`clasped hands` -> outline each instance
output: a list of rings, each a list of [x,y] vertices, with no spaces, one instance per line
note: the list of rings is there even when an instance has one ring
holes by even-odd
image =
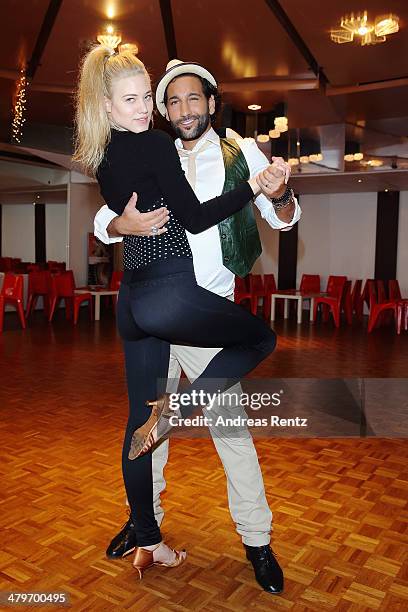
[[[154,211],[143,213],[137,210],[137,194],[133,193],[121,216],[114,219],[114,223],[115,231],[120,235],[132,235],[145,236],[160,235],[167,232],[166,224],[169,220],[169,213],[166,207],[162,207]],[[285,191],[290,175],[290,166],[280,157],[272,157],[272,163],[263,171],[257,175],[256,181],[262,193],[269,198],[278,198],[282,196]]]
[[[287,183],[290,177],[291,170],[289,164],[280,157],[272,157],[272,164],[270,165],[256,177],[257,183],[263,194],[269,198],[280,198],[285,192]]]

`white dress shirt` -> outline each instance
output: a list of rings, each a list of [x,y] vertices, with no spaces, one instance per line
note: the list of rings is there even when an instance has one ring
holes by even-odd
[[[199,234],[193,235],[186,231],[193,256],[193,261],[197,282],[202,287],[224,297],[231,295],[234,290],[234,274],[223,265],[221,243],[217,225]],[[220,138],[212,128],[195,144],[192,153],[201,148],[205,139],[211,144],[203,148],[196,157],[195,193],[200,202],[204,202],[222,194],[225,178],[225,168],[220,143]],[[273,229],[288,230],[298,221],[301,215],[301,209],[296,199],[293,220],[288,224],[279,219],[272,204],[268,198],[261,194],[256,198],[255,203],[259,210],[261,215]],[[246,159],[251,177],[256,175],[267,167],[269,163],[265,155],[261,152],[252,138],[245,138],[246,139],[236,139]],[[123,238],[111,238],[107,233],[107,227],[116,214],[105,205],[97,212],[94,223],[94,233],[102,242],[107,243],[119,242]],[[180,161],[184,171],[187,172],[188,162],[188,151],[184,150]],[[181,142],[178,138],[174,144],[178,150],[184,149]]]

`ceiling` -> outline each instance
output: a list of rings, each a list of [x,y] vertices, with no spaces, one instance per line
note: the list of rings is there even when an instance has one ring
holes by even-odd
[[[315,126],[327,126],[318,130],[331,134],[331,126],[342,124],[344,138],[361,143],[370,154],[383,155],[386,162],[397,154],[402,160],[399,168],[408,167],[408,110],[408,0],[331,0],[322,4],[321,0],[250,0],[73,0],[1,0],[2,18],[4,24],[0,65],[0,142],[9,143],[13,102],[19,70],[25,66],[30,77],[23,145],[69,153],[73,111],[72,103],[80,58],[108,21],[107,12],[110,7],[114,13],[113,23],[122,36],[122,42],[135,42],[154,82],[160,77],[169,58],[177,57],[202,63],[215,74],[221,87],[224,102],[239,113],[248,113],[247,104],[257,103],[262,105],[261,113],[268,113],[279,103],[286,103],[290,127],[306,131]],[[329,30],[336,27],[341,16],[366,10],[373,17],[387,13],[397,14],[400,19],[400,31],[390,36],[385,44],[364,47],[354,44],[337,45],[330,40]],[[322,170],[330,172],[330,164]]]

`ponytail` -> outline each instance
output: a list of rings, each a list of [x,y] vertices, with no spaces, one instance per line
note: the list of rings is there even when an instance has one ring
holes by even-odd
[[[76,98],[75,137],[75,142],[73,160],[79,162],[88,172],[95,174],[104,156],[105,149],[110,140],[111,126],[105,105],[105,97],[111,98],[113,79],[128,76],[139,73],[147,73],[143,63],[129,51],[124,51],[116,53],[110,48],[103,46],[95,46],[85,57],[81,66]]]

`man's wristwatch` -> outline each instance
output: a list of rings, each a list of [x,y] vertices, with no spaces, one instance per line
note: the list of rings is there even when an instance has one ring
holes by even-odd
[[[271,198],[271,201],[274,207],[275,211],[278,211],[285,207],[292,202],[292,201],[294,197],[294,192],[292,188],[288,186],[287,186],[285,191],[283,195],[281,197],[277,198]]]

